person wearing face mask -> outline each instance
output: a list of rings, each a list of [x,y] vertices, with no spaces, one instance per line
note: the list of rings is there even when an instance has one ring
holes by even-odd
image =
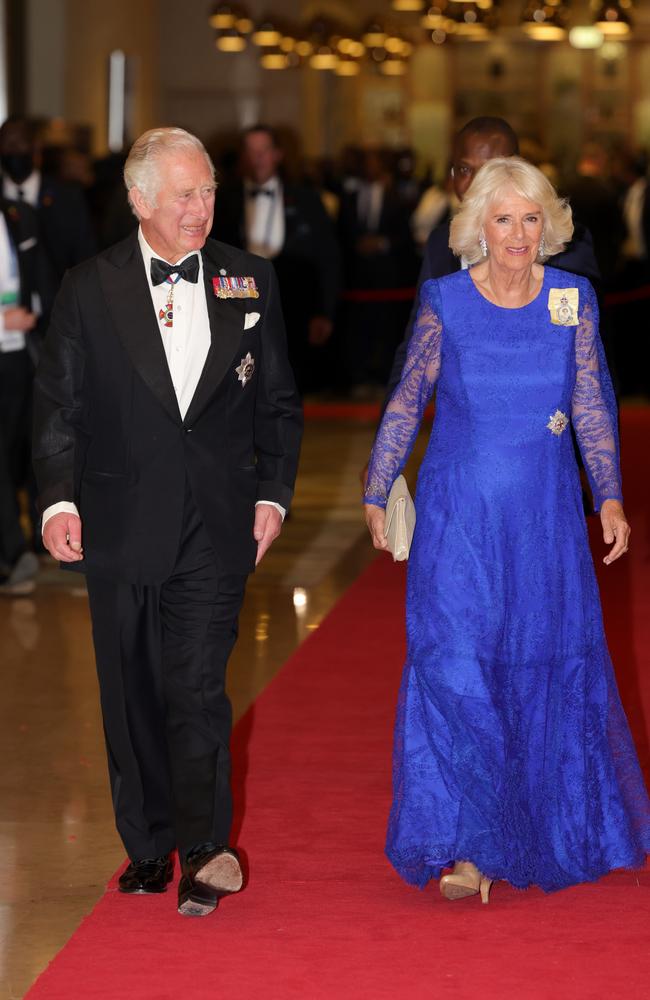
[[[0,167],[2,171],[2,193],[5,198],[19,203],[24,201],[35,210],[38,218],[40,240],[49,257],[56,278],[60,281],[66,270],[94,255],[98,251],[89,211],[82,190],[74,184],[62,182],[42,172],[40,168],[41,158],[35,125],[27,119],[13,115],[0,126]]]

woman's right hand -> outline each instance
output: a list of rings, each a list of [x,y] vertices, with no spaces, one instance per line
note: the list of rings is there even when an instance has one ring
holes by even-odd
[[[365,504],[365,516],[367,525],[371,535],[374,547],[379,550],[387,550],[388,546],[388,542],[385,533],[385,510],[378,506],[370,504]]]

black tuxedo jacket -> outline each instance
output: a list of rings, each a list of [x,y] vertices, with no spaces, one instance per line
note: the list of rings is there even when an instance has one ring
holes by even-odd
[[[136,233],[67,273],[57,298],[36,377],[33,457],[41,510],[62,499],[77,503],[82,520],[84,559],[69,568],[129,582],[156,583],[170,575],[177,553],[186,480],[201,513],[222,572],[246,574],[254,567],[256,544],[253,536],[254,506],[258,498],[290,505],[297,466],[302,423],[301,410],[286,352],[284,328],[275,278],[269,262],[208,239],[202,252],[212,345],[185,420],[180,416]],[[211,283],[223,271],[229,276],[254,276],[259,299],[218,299]],[[249,353],[255,366],[249,381],[242,383],[236,370]],[[245,331],[245,316],[258,312],[260,320]]]
[[[42,175],[37,208],[41,238],[58,280],[61,280],[66,270],[73,267],[97,253],[97,243],[88,206],[81,188],[74,184],[63,182],[47,175]]]
[[[416,295],[404,336],[396,351],[387,388],[384,408],[400,380],[418,310],[420,287],[426,280],[443,277],[459,270],[461,266],[459,258],[454,255],[449,247],[450,218],[433,228],[426,245],[424,256],[418,279]],[[574,223],[574,233],[571,241],[562,252],[548,259],[549,266],[587,277],[597,288],[600,279],[600,274],[594,253],[592,239],[588,230],[581,223]]]
[[[33,294],[38,291],[38,223],[34,210],[24,203],[11,202],[0,196],[0,211],[4,217],[8,233],[17,257],[19,276],[19,305],[31,311]]]
[[[388,244],[386,252],[365,256],[357,253],[357,243],[360,237],[369,233],[366,224],[358,215],[359,191],[346,192],[342,197],[338,223],[339,237],[343,248],[344,266],[347,287],[357,289],[411,287],[417,273],[417,259],[409,221],[410,216],[393,185],[385,189],[375,235],[384,237]]]
[[[273,260],[280,285],[286,317],[304,321],[314,316],[334,318],[341,289],[341,271],[340,254],[333,225],[317,193],[308,187],[283,182],[285,237],[281,251]],[[217,189],[212,235],[236,247],[246,248],[245,213],[245,191],[243,181],[238,181]]]

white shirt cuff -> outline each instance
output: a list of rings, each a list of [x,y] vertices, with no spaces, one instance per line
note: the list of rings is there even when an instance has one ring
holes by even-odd
[[[67,513],[79,516],[78,509],[74,503],[66,501],[62,501],[49,506],[44,512],[42,519],[42,530],[50,518],[59,513]],[[257,501],[256,506],[260,504],[266,504],[275,508],[280,513],[283,522],[286,514],[286,509],[279,504],[271,501],[263,501]]]
[[[79,511],[74,503],[66,501],[62,501],[54,504],[45,509],[42,518],[42,530],[44,529],[45,525],[50,518],[59,513],[66,513],[73,514],[79,517]]]
[[[279,504],[271,501],[260,500],[256,502],[256,506],[261,504],[265,504],[274,507],[281,515],[283,522],[286,515],[286,509]]]

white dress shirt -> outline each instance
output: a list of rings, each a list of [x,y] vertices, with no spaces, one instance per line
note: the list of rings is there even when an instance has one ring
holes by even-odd
[[[196,254],[199,259],[199,274],[197,284],[182,279],[172,286],[166,281],[156,286],[151,281],[151,258],[161,259],[150,247],[139,228],[138,238],[153,305],[181,415],[184,419],[196,389],[208,355],[211,340],[209,319],[203,274],[203,261],[200,252],[194,251],[186,254],[177,264]],[[168,327],[158,318],[160,310],[164,307],[173,286],[173,327]]]
[[[34,170],[22,184],[16,184],[8,175],[3,175],[3,193],[5,198],[14,201],[23,201],[35,208],[38,204],[41,181],[41,174],[39,170]]]
[[[274,176],[262,185],[257,185],[246,178],[244,185],[245,207],[245,223],[247,250],[270,260],[279,254],[284,244],[285,236],[285,220],[283,187],[278,177]]]
[[[171,286],[167,281],[154,287],[151,277],[151,258],[162,259],[150,247],[139,227],[138,239],[153,306],[181,415],[184,419],[195,392],[208,355],[211,339],[209,318],[203,273],[203,261],[200,251],[192,251],[175,263],[179,264],[196,253],[199,258],[199,274],[197,284],[182,279],[173,286],[173,327],[166,327],[159,318],[159,312],[166,304]],[[68,501],[61,501],[50,506],[44,511],[42,523],[43,527],[53,515],[64,512],[79,515],[76,505]],[[284,520],[286,509],[275,502],[261,500],[256,503],[268,504],[278,510]]]
[[[359,222],[363,224],[369,233],[377,232],[383,208],[385,188],[380,181],[372,182],[365,181],[360,184],[357,201],[357,213]]]

